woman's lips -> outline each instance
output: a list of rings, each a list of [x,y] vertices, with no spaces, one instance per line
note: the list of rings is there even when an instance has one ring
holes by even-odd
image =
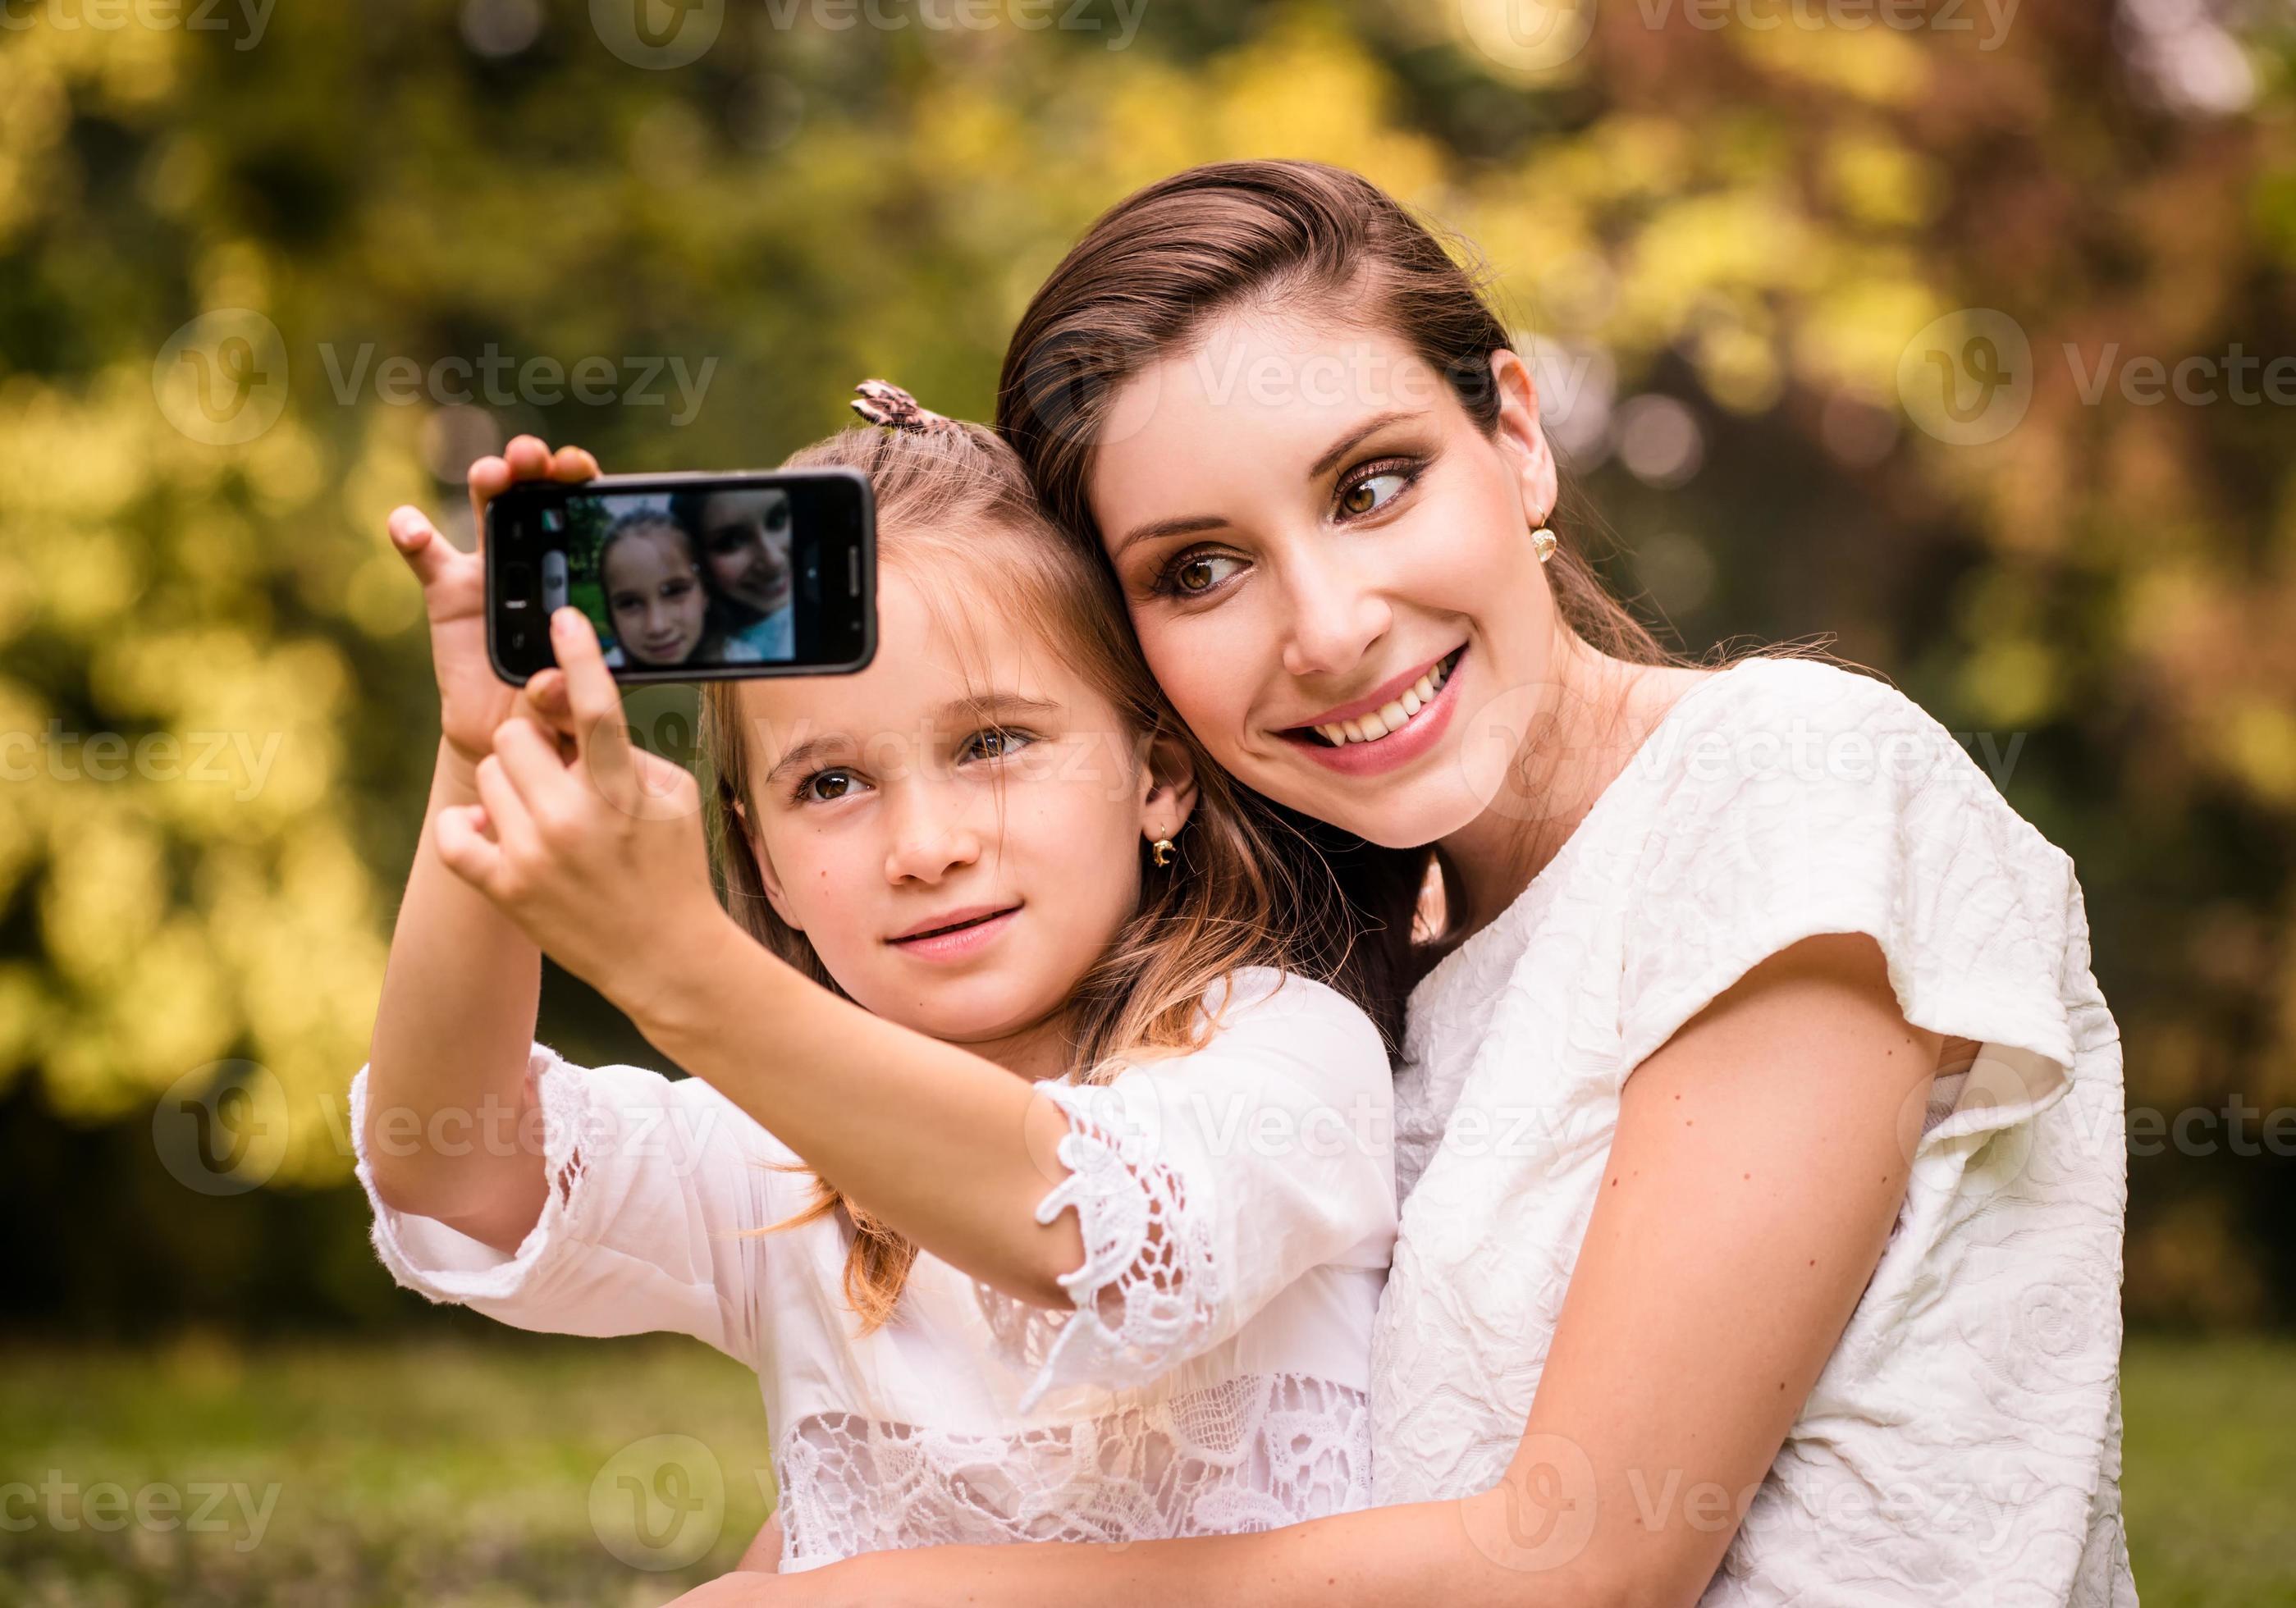
[[[950,960],[970,957],[992,943],[1011,926],[1021,907],[1017,906],[989,916],[974,920],[970,923],[914,937],[889,939],[889,943],[905,954],[929,960]]]
[[[1381,738],[1334,747],[1310,734],[1294,729],[1279,734],[1324,767],[1341,775],[1357,776],[1386,774],[1413,761],[1431,750],[1440,739],[1453,716],[1458,696],[1457,686],[1466,662],[1466,650],[1463,645],[1436,696],[1410,716],[1399,729],[1391,730]]]

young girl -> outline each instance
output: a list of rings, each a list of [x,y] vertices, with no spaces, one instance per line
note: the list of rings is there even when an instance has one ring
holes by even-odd
[[[1161,708],[1105,584],[1041,524],[1016,462],[986,430],[939,419],[900,398],[894,430],[851,430],[791,461],[866,472],[880,507],[880,650],[858,675],[711,685],[703,714],[717,779],[711,822],[732,914],[712,894],[692,777],[628,746],[616,690],[578,611],[552,622],[562,666],[530,684],[513,717],[480,652],[476,560],[454,554],[412,509],[394,514],[393,537],[425,583],[446,742],[353,1120],[381,1256],[402,1284],[528,1328],[603,1335],[670,1328],[698,1336],[757,1369],[775,1441],[786,1570],[921,1543],[1169,1537],[1263,1529],[1365,1502],[1368,1335],[1394,1230],[1388,1064],[1380,1030],[1341,993],[1288,967],[1354,975],[1338,911],[1265,812],[1201,761]],[[532,1042],[539,944],[609,995],[692,1079],[572,1065]],[[524,439],[472,473],[480,502],[520,474],[586,479],[593,462]]]
[[[600,548],[598,570],[617,644],[606,652],[606,663],[662,667],[684,664],[698,657],[710,663],[759,660],[765,656],[729,639],[712,619],[714,597],[704,581],[691,531],[666,513],[645,511],[624,515],[610,529]]]

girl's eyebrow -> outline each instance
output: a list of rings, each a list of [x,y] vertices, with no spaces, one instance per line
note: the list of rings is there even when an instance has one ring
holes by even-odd
[[[765,780],[769,784],[776,783],[784,776],[811,765],[833,751],[851,746],[843,734],[829,733],[803,741],[786,750],[767,772]]]
[[[996,724],[1005,720],[1050,718],[1061,714],[1062,705],[1011,692],[997,692],[977,696],[968,695],[947,701],[936,710],[932,718],[953,726],[972,723]],[[839,751],[848,751],[856,746],[849,734],[840,732],[825,732],[798,742],[783,752],[765,775],[768,786]]]

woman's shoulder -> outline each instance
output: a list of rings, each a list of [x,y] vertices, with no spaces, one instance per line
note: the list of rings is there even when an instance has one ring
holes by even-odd
[[[2030,840],[2027,847],[2048,857],[2056,854],[2009,805],[2001,791],[2022,740],[2014,734],[1952,732],[1906,694],[1876,675],[1808,658],[1764,657],[1743,660],[1718,671],[1686,693],[1639,761],[1660,801],[1657,821],[1679,832],[1726,833],[1752,817],[1817,823],[1840,819],[1983,820]]]

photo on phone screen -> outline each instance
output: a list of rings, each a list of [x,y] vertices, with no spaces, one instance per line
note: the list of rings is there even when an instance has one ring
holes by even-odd
[[[497,671],[519,683],[551,661],[546,622],[553,610],[571,604],[588,616],[619,680],[839,671],[861,669],[873,645],[873,523],[865,481],[840,471],[782,475],[618,477],[575,485],[523,482],[489,505],[488,619]]]

